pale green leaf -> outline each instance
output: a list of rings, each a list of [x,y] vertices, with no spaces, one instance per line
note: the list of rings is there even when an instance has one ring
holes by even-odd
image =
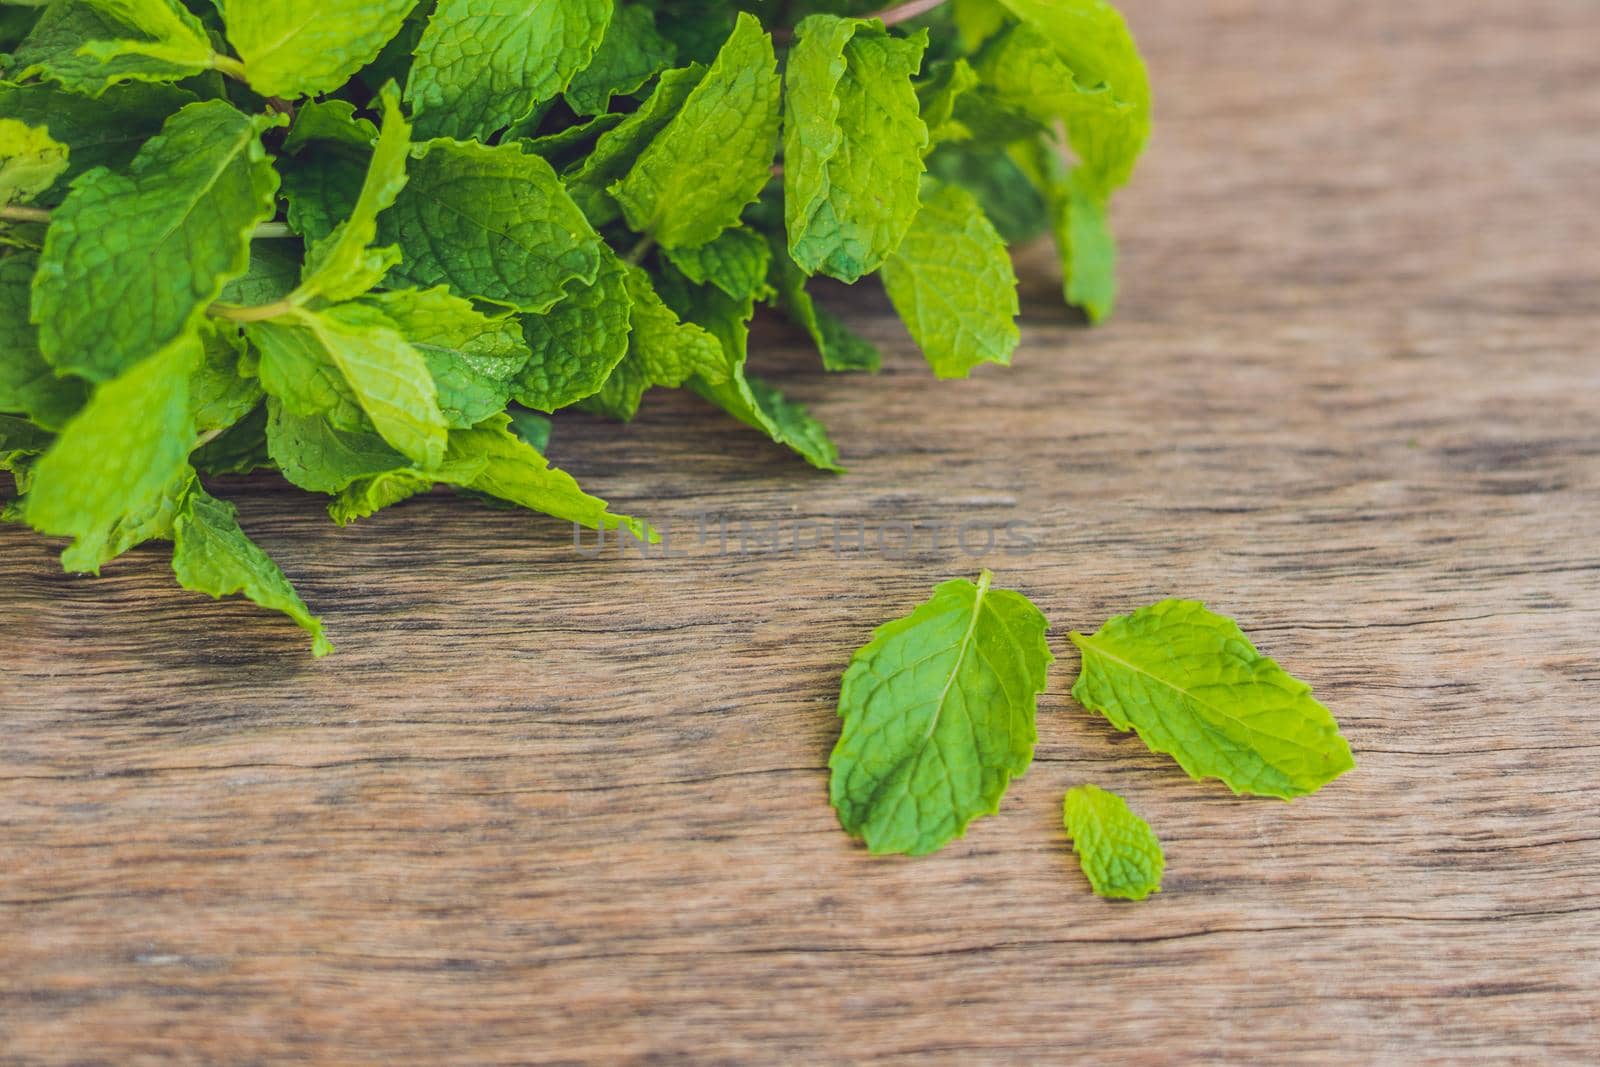
[[[491,317],[443,288],[427,290],[400,290],[372,295],[369,299],[424,358],[437,388],[439,406],[450,428],[469,428],[505,408],[518,373],[531,357],[521,324],[511,312]]]
[[[398,30],[418,0],[275,0],[270,4],[257,0],[227,0],[222,6],[227,36],[243,63],[250,88],[261,95],[291,98],[330,92],[342,86],[354,73],[375,58],[384,45]]]
[[[246,332],[261,351],[260,378],[267,391],[283,399],[297,415],[334,413],[336,425],[352,429],[344,396],[347,390],[382,438],[400,452],[425,466],[439,463],[445,449],[446,421],[439,407],[437,390],[423,355],[406,340],[382,311],[370,305],[346,303],[314,311],[302,308],[273,320],[249,324]],[[320,369],[312,392],[305,387],[306,369],[313,366]]]
[[[1159,892],[1165,863],[1160,842],[1146,821],[1130,810],[1123,797],[1090,784],[1069,789],[1063,801],[1063,821],[1083,871],[1096,895],[1114,899],[1143,900],[1153,892]]]
[[[1330,711],[1312,697],[1310,687],[1258,652],[1231,619],[1210,612],[1198,601],[1168,600],[1110,620],[1093,635],[1070,634],[1083,655],[1082,669],[1071,695],[1087,708],[1103,715],[1119,730],[1133,729],[1153,751],[1170,754],[1194,779],[1219,778],[1235,792],[1291,798],[1313,792],[1355,766],[1350,749]]]
[[[220,598],[240,593],[264,608],[284,613],[312,637],[312,654],[318,658],[334,650],[324,634],[321,620],[312,614],[278,566],[240,529],[234,505],[214,498],[196,485],[188,493],[173,519],[173,571],[183,588]]]
[[[73,92],[97,96],[115,84],[128,81],[176,81],[210,69],[215,57],[200,21],[175,0],[58,0],[46,7],[27,38],[14,51],[11,77],[19,81],[38,76],[57,82]]]
[[[613,9],[612,0],[494,0],[440,0],[419,42],[406,89],[406,100],[422,135],[482,139],[527,117],[537,105],[564,92],[576,72],[588,65],[603,37]]]
[[[119,377],[99,386],[83,409],[67,423],[52,447],[36,464],[25,506],[25,519],[40,533],[75,538],[62,561],[70,569],[98,572],[99,566],[129,546],[126,529],[152,527],[151,516],[160,512],[172,486],[187,470],[186,458],[195,440],[188,384],[201,356],[201,343],[191,332],[133,365]],[[157,521],[150,536],[163,536]]]
[[[0,118],[0,207],[32,201],[51,187],[68,168],[69,152],[66,146],[52,139],[45,128],[31,126],[12,118]]]
[[[938,378],[965,377],[981,363],[1008,364],[1021,336],[1015,321],[1019,308],[1016,279],[1006,247],[970,193],[959,186],[930,183],[924,189],[923,205],[900,247],[886,260],[882,275],[887,294]]]
[[[655,15],[649,7],[635,3],[619,3],[590,62],[573,77],[564,95],[567,104],[579,115],[596,115],[606,111],[612,96],[625,96],[641,88],[649,78],[671,65],[676,55],[676,48],[655,29]]]
[[[574,200],[594,226],[602,226],[621,217],[621,210],[608,190],[611,185],[626,174],[637,157],[679,111],[691,92],[704,78],[706,71],[702,65],[695,64],[663,73],[652,92],[638,109],[630,113],[618,124],[598,137],[593,149],[564,180]]]
[[[0,258],[0,412],[23,413],[44,429],[59,430],[89,397],[88,385],[80,379],[58,377],[39,352],[36,329],[29,320],[29,306],[32,278],[37,265],[37,255],[22,249]]]
[[[698,285],[714,285],[735,300],[752,299],[765,301],[772,293],[768,278],[772,250],[765,239],[753,230],[740,226],[726,230],[711,242],[697,247],[666,250],[667,257],[684,276]]]
[[[903,238],[919,208],[919,184],[928,137],[911,77],[919,69],[927,34],[909,38],[890,36],[878,22],[815,14],[800,22],[786,68],[784,147],[784,190],[785,216],[791,256],[807,273],[822,272],[850,283],[878,269]]]
[[[753,16],[741,12],[734,29],[705,76],[689,94],[682,107],[643,151],[625,177],[610,188],[634,231],[649,233],[664,247],[692,247],[705,244],[738,221],[745,207],[754,201],[768,181],[778,138],[780,87],[772,41]]]
[[[632,300],[625,281],[626,265],[607,247],[603,246],[602,263],[594,284],[573,286],[568,295],[545,314],[524,316],[523,333],[532,354],[516,377],[512,396],[522,405],[549,413],[596,393],[628,351]]]
[[[389,284],[427,287],[444,283],[460,296],[480,298],[530,312],[545,312],[561,299],[570,283],[593,284],[600,266],[600,240],[562,186],[549,164],[513,143],[490,147],[468,142],[432,140],[414,148],[409,184],[379,222],[380,239],[400,246],[404,260],[390,273]]]
[[[221,100],[184,106],[136,155],[126,176],[99,169],[80,178],[52,217],[33,290],[32,317],[39,326],[40,349],[56,369],[103,381],[192,329],[229,280],[246,271],[251,231],[272,215],[278,181],[259,138],[276,120],[262,116],[248,118]]]
[[[876,628],[871,641],[857,651],[843,677],[838,711],[844,726],[830,759],[830,799],[845,830],[863,839],[872,853],[928,854],[963,835],[972,818],[995,813],[1010,780],[1028,770],[1036,738],[1036,695],[1043,691],[1052,656],[1045,640],[1046,619],[1024,595],[991,587],[992,574],[985,570],[976,584],[964,578],[946,582],[910,614]]]
[[[397,89],[391,83],[381,91],[382,126],[373,145],[358,198],[345,219],[310,247],[301,283],[292,299],[302,303],[313,299],[344,300],[357,296],[377,285],[397,262],[398,252],[392,247],[375,247],[380,215],[393,206],[407,184],[407,154],[410,148],[410,129],[400,111]],[[335,127],[347,141],[356,136],[347,124]]]
[[[697,324],[680,321],[678,314],[661,300],[645,270],[629,265],[624,278],[630,300],[628,350],[597,393],[583,402],[583,406],[627,421],[635,416],[644,392],[653,387],[680,387],[697,374],[716,379],[726,374],[726,361],[720,341]]]

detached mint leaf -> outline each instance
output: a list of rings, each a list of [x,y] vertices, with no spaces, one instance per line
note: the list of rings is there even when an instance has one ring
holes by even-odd
[[[1168,600],[1110,620],[1094,635],[1070,634],[1083,655],[1082,669],[1071,695],[1087,708],[1103,715],[1119,730],[1133,729],[1151,750],[1171,755],[1193,779],[1219,778],[1235,792],[1291,798],[1313,792],[1356,765],[1330,711],[1312,697],[1310,687],[1258,652],[1233,621],[1208,611],[1199,601]]]
[[[358,70],[374,59],[387,41],[398,32],[417,0],[276,0],[270,4],[252,0],[230,0],[224,12],[227,36],[244,63],[244,72],[252,90],[264,96],[295,97],[325,93],[338,89]]]
[[[807,273],[822,272],[850,283],[879,268],[903,238],[919,208],[919,183],[928,136],[911,78],[920,65],[927,34],[911,38],[891,37],[878,22],[815,14],[800,22],[786,68],[785,113],[784,198],[790,254]]]
[[[138,540],[165,535],[164,508],[176,481],[189,475],[186,459],[195,439],[188,384],[201,357],[201,344],[191,332],[134,365],[123,375],[98,387],[84,408],[67,423],[51,448],[33,468],[32,483],[25,499],[24,517],[38,532],[75,539],[62,558],[67,569],[98,573],[99,567],[135,542],[128,531],[139,531]]]
[[[1091,784],[1073,788],[1064,796],[1063,819],[1084,873],[1097,896],[1115,899],[1142,900],[1159,890],[1165,862],[1160,842],[1147,823],[1130,809],[1122,797]]]
[[[745,207],[754,201],[768,181],[778,138],[780,85],[771,38],[752,15],[741,13],[733,30],[708,72],[689,94],[682,107],[642,153],[624,178],[610,188],[633,231],[651,234],[664,248],[693,247],[705,244],[738,221]]]
[[[870,642],[857,651],[843,677],[839,706],[843,730],[830,758],[830,799],[845,830],[863,839],[871,853],[928,854],[963,835],[972,818],[995,813],[1010,780],[1028,770],[1036,737],[1036,695],[1043,691],[1052,656],[1045,641],[1046,619],[1022,594],[991,588],[992,575],[984,570],[977,583],[958,578],[935,587],[932,596],[909,615],[878,627]]]
[[[1021,336],[1015,321],[1019,308],[1016,280],[1006,246],[969,192],[959,187],[929,183],[924,190],[923,205],[900,247],[886,260],[882,274],[889,297],[938,378],[966,377],[974,367],[986,362],[1008,365]]]
[[[312,614],[281,570],[239,527],[235,506],[212,497],[196,485],[187,494],[173,521],[173,570],[182,587],[219,598],[240,593],[260,606],[284,613],[312,637],[312,655],[319,658],[334,650],[325,635],[321,619]]]
[[[30,126],[13,118],[0,118],[0,207],[32,201],[51,187],[67,169],[69,154],[66,146],[52,139],[45,128]]]
[[[472,142],[432,140],[414,149],[408,185],[379,223],[380,239],[399,245],[404,257],[390,274],[389,284],[421,287],[448,284],[457,295],[484,299],[529,312],[544,313],[562,299],[570,283],[593,284],[601,263],[600,241],[547,162],[512,143],[489,148]]]
[[[564,95],[567,104],[579,115],[597,115],[607,110],[611,97],[630,94],[641,88],[649,78],[671,65],[676,56],[676,47],[656,30],[654,14],[649,7],[634,3],[619,3],[590,62],[574,76]]]
[[[527,117],[537,105],[564,92],[576,72],[588,65],[600,44],[612,15],[612,0],[522,0],[516,3],[485,3],[480,0],[440,0],[417,47],[404,96],[422,135],[482,139]]]
[[[602,264],[593,285],[574,285],[568,295],[545,314],[524,317],[522,332],[531,354],[516,376],[512,394],[519,404],[549,413],[596,393],[628,351],[632,300],[625,280],[626,266],[607,246],[602,245]]]
[[[276,121],[262,116],[248,118],[223,101],[209,101],[185,106],[136,155],[126,176],[99,169],[80,178],[52,217],[33,290],[32,311],[44,357],[59,370],[103,382],[192,329],[229,280],[245,272],[252,230],[272,215],[278,181],[259,136]]]

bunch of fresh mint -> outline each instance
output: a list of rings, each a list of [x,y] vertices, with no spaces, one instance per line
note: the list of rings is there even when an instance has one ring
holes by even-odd
[[[1127,178],[1149,130],[1149,92],[1141,60],[1120,15],[1102,0],[917,0],[871,15],[850,0],[733,3],[726,0],[0,0],[0,333],[0,463],[18,483],[6,517],[70,541],[64,567],[89,573],[144,540],[170,540],[179,583],[216,596],[238,593],[292,616],[327,651],[321,626],[274,563],[240,530],[233,508],[204,489],[205,476],[265,469],[331,499],[331,517],[344,524],[441,483],[593,527],[650,528],[616,514],[543,459],[544,414],[574,405],[627,420],[651,387],[685,387],[823,469],[838,469],[836,449],[821,424],[745,369],[747,328],[758,304],[772,305],[810,333],[828,370],[873,370],[879,353],[815,301],[808,279],[877,276],[937,375],[960,378],[982,363],[1007,363],[1018,340],[1016,283],[1006,245],[1051,230],[1061,253],[1067,300],[1100,319],[1116,294],[1107,199]]]

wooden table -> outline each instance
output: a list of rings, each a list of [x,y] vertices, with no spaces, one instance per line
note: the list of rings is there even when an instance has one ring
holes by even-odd
[[[52,546],[13,526],[1,530],[0,1059],[7,1063],[689,1061],[1425,1060],[1591,1058],[1600,1050],[1600,727],[1600,421],[1600,61],[1594,0],[1331,2],[1129,0],[1159,90],[1157,140],[1119,207],[1126,298],[1112,323],[1088,332],[1057,306],[1047,255],[1025,256],[1025,337],[1015,368],[937,384],[876,295],[852,298],[855,319],[891,353],[880,377],[824,376],[785,326],[760,332],[754,361],[831,425],[852,473],[823,476],[686,397],[656,396],[633,426],[561,417],[551,454],[589,486],[678,534],[679,559],[582,558],[562,525],[439,494],[338,531],[312,499],[259,478],[218,486],[329,622],[339,653],[313,663],[297,630],[240,602],[212,602],[177,589],[159,549],[138,550],[97,580],[60,575]],[[838,829],[825,795],[839,671],[876,623],[907,611],[936,581],[983,566],[1046,610],[1060,659],[1040,705],[1037,764],[967,839],[921,861],[870,858]],[[1197,783],[1069,700],[1077,659],[1064,635],[1167,594],[1206,598],[1318,691],[1355,745],[1359,770],[1292,806]],[[729,552],[692,542],[697,512],[791,531],[804,520],[1024,523],[1038,544],[1028,557],[927,546],[895,558],[851,551]],[[1062,791],[1087,780],[1124,792],[1167,842],[1165,891],[1139,906],[1089,896],[1059,825]]]

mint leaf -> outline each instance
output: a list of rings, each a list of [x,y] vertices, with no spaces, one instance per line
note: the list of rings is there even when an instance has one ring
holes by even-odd
[[[667,258],[686,278],[699,285],[712,284],[735,300],[765,300],[772,292],[767,281],[772,250],[762,235],[743,227],[735,227],[725,231],[709,243],[691,248],[670,249],[666,251]]]
[[[720,340],[698,325],[680,320],[678,314],[664,303],[651,282],[648,274],[638,267],[628,266],[623,279],[629,296],[628,352],[606,379],[598,392],[584,401],[583,406],[627,421],[635,416],[644,393],[654,386],[680,387],[697,374],[716,380],[726,375],[726,360]]]
[[[671,65],[676,56],[676,47],[656,30],[654,12],[642,4],[619,3],[589,64],[573,77],[564,95],[567,105],[579,115],[597,115],[607,110],[611,97],[630,94],[641,88],[649,78]]]
[[[245,77],[254,91],[264,96],[295,97],[329,92],[339,88],[358,70],[374,59],[387,41],[396,34],[418,0],[276,0],[272,3],[231,0],[224,11],[228,38],[243,61]]]
[[[336,493],[361,479],[406,466],[408,461],[373,432],[337,428],[323,415],[299,415],[276,397],[268,397],[266,439],[268,454],[286,479],[296,486],[313,492]]]
[[[871,853],[928,854],[962,835],[973,818],[995,812],[1010,780],[1028,770],[1036,737],[1036,695],[1044,690],[1047,667],[1053,658],[1045,641],[1046,620],[1034,605],[1019,593],[991,588],[992,575],[985,570],[976,584],[961,578],[938,585],[929,599],[910,614],[876,628],[870,641],[856,652],[843,677],[839,707],[843,730],[830,758],[830,798],[846,831],[863,839]]]
[[[549,413],[596,393],[628,351],[632,301],[625,280],[626,265],[607,247],[602,245],[602,264],[593,285],[574,284],[568,296],[544,314],[525,316],[522,333],[531,352],[517,375],[512,394],[519,404]]]
[[[448,136],[482,139],[527,117],[538,104],[563,93],[577,71],[587,66],[600,44],[612,14],[612,0],[523,0],[517,3],[486,4],[478,0],[440,0],[417,47],[405,95],[419,131],[427,137]]]
[[[1087,708],[1105,716],[1118,730],[1133,729],[1151,750],[1171,755],[1193,779],[1218,778],[1235,792],[1291,798],[1312,792],[1356,765],[1331,713],[1311,696],[1310,686],[1284,672],[1273,660],[1260,654],[1232,620],[1208,611],[1199,601],[1166,600],[1124,616],[1114,617],[1093,635],[1070,634],[1083,655],[1082,669],[1071,695]]]
[[[779,306],[810,335],[820,354],[824,367],[831,371],[877,371],[881,364],[881,353],[872,343],[857,334],[838,318],[817,304],[807,289],[805,273],[791,260],[784,242],[775,239],[772,243],[773,263],[772,273]]]
[[[46,7],[27,38],[15,49],[11,77],[19,81],[38,76],[55,81],[72,92],[97,96],[115,84],[127,81],[176,81],[211,68],[215,57],[200,21],[174,0],[57,0]]]
[[[278,180],[260,142],[260,134],[275,123],[270,117],[246,117],[224,101],[208,101],[184,106],[136,155],[126,176],[99,169],[81,177],[52,217],[33,290],[32,317],[39,326],[40,351],[56,369],[102,382],[192,330],[226,283],[246,270],[250,235],[256,225],[272,216]]]
[[[772,41],[754,17],[741,12],[734,29],[705,76],[688,95],[681,109],[651,142],[621,181],[610,187],[633,231],[650,233],[663,248],[692,247],[707,243],[738,221],[745,207],[754,201],[768,181],[778,138],[780,85]]]
[[[422,356],[437,387],[439,406],[450,428],[468,428],[505,409],[516,375],[531,357],[520,322],[508,311],[492,317],[476,309],[473,305],[441,288],[430,290],[401,290],[373,295],[370,300]]]
[[[690,66],[665,72],[643,104],[614,127],[598,136],[593,150],[564,180],[573,198],[593,225],[602,226],[621,218],[621,210],[608,188],[628,172],[635,159],[679,111],[691,92],[704,78],[706,71],[701,65]]]
[[[938,378],[966,377],[974,367],[986,362],[1008,364],[1021,336],[1015,322],[1019,309],[1016,280],[1005,245],[970,194],[959,186],[930,183],[925,186],[923,204],[900,247],[885,262],[882,274],[887,294]]]
[[[346,218],[311,246],[294,299],[301,304],[314,299],[343,300],[358,296],[381,282],[398,260],[399,251],[389,247],[374,247],[380,214],[392,206],[408,182],[406,164],[411,132],[401,113],[397,91],[391,82],[381,90],[382,126],[374,142],[358,195]],[[315,120],[302,136],[311,137],[318,126],[330,126],[329,132],[349,145],[370,130],[370,124],[357,124],[337,110],[319,113],[327,116],[326,120]]]
[[[45,128],[30,126],[13,118],[0,118],[0,207],[32,201],[51,187],[68,168],[68,148],[52,139]]]
[[[977,73],[964,57],[941,62],[931,68],[926,79],[916,86],[921,118],[928,130],[928,151],[941,143],[965,141],[973,138],[973,131],[956,116],[957,106],[965,95],[978,87],[980,80]]]
[[[1159,892],[1165,861],[1159,840],[1144,820],[1130,810],[1125,801],[1116,794],[1089,784],[1069,789],[1064,798],[1063,819],[1083,871],[1096,895],[1114,899],[1143,900],[1153,892]]]
[[[111,87],[97,100],[44,84],[18,86],[0,83],[0,113],[30,125],[47,127],[50,137],[68,148],[68,167],[54,186],[38,198],[39,203],[54,204],[66,195],[67,183],[89,170],[101,165],[117,171],[124,170],[141,144],[157,133],[167,117],[186,104],[196,101],[193,95],[175,86],[137,83]]]
[[[240,593],[261,606],[284,613],[312,637],[312,655],[319,658],[334,650],[324,633],[322,621],[311,613],[278,566],[239,527],[235,506],[212,497],[196,485],[190,489],[172,520],[174,574],[184,588],[219,598]]]
[[[44,429],[59,430],[88,398],[88,384],[77,378],[59,378],[39,353],[36,328],[28,321],[31,283],[37,264],[37,254],[22,249],[0,259],[0,412],[19,412]]]
[[[808,273],[822,272],[850,283],[877,269],[900,243],[918,210],[922,156],[929,140],[911,78],[920,65],[926,42],[925,32],[914,38],[891,37],[878,22],[815,14],[800,22],[786,68],[784,186],[786,222],[791,256]]]
[[[601,263],[600,240],[566,192],[548,163],[513,143],[490,148],[473,142],[432,140],[414,148],[408,185],[379,223],[379,238],[400,247],[404,258],[390,274],[389,285],[425,287],[447,283],[457,295],[480,298],[530,312],[546,312],[561,299],[570,283],[593,284]]]
[[[248,348],[237,325],[209,320],[202,323],[199,333],[202,344],[202,356],[191,378],[189,387],[194,426],[197,431],[219,430],[233,425],[256,407],[264,396],[261,386],[253,375],[245,373],[241,366]]]
[[[175,481],[191,476],[185,460],[194,443],[193,417],[190,409],[189,380],[202,355],[200,341],[190,332],[129,368],[123,375],[98,387],[84,408],[67,423],[49,451],[35,465],[24,509],[25,520],[41,533],[75,539],[62,560],[67,569],[98,573],[99,567],[139,540],[165,535],[166,504],[172,498]]]

